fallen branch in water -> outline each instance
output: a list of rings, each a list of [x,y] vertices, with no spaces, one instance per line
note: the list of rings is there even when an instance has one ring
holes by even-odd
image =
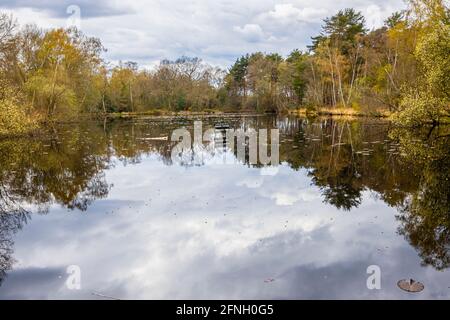
[[[100,297],[109,299],[114,300],[120,300],[122,299],[112,297],[110,296],[104,295],[100,293],[92,292],[92,295]]]

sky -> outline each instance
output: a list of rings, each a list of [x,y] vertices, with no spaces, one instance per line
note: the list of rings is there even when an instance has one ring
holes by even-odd
[[[257,51],[268,52],[277,52],[285,56],[294,49],[305,49],[310,42],[311,36],[319,34],[323,19],[334,14],[341,9],[352,7],[362,12],[366,18],[368,29],[379,27],[391,13],[405,8],[404,0],[287,0],[155,0],[98,0],[94,1],[84,0],[0,0],[0,11],[12,13],[21,24],[34,23],[43,28],[62,27],[76,24],[86,35],[99,37],[108,50],[104,55],[107,60],[113,63],[120,61],[134,61],[145,67],[155,66],[161,59],[175,59],[181,56],[199,57],[208,63],[222,67],[228,66],[243,54]]]

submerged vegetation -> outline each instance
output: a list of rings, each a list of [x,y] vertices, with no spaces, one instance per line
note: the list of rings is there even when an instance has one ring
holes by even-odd
[[[325,20],[320,35],[312,38],[312,44],[306,53],[295,49],[286,58],[276,53],[270,54],[259,52],[242,56],[227,71],[208,65],[198,58],[183,57],[174,61],[164,60],[154,70],[142,70],[133,62],[124,62],[113,68],[100,58],[104,49],[99,39],[87,37],[75,29],[42,30],[30,24],[20,29],[13,17],[0,13],[0,135],[22,134],[34,129],[40,121],[65,119],[82,114],[100,114],[130,112],[144,112],[157,114],[162,111],[235,111],[284,112],[302,108],[314,113],[323,110],[350,110],[357,114],[393,114],[393,120],[402,125],[413,126],[428,122],[438,123],[450,114],[450,11],[445,0],[409,0],[407,10],[393,14],[382,28],[370,31],[366,27],[362,14],[348,8]]]

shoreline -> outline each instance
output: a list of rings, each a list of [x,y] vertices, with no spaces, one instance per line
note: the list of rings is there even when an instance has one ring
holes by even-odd
[[[290,115],[313,116],[348,116],[357,118],[357,117],[380,118],[389,118],[392,114],[387,111],[379,111],[370,113],[362,112],[349,108],[338,108],[334,109],[330,108],[321,108],[318,110],[309,110],[305,108],[300,108],[296,109],[293,109],[278,113],[269,113],[249,111],[223,111],[219,110],[211,111],[182,111],[178,112],[161,110],[141,112],[127,112],[115,113],[99,114],[100,117],[113,118],[128,118],[140,116],[159,117],[181,117],[204,116],[217,116],[244,115],[252,116],[275,115]]]
[[[51,125],[77,123],[84,121],[103,121],[119,119],[130,119],[138,117],[146,117],[150,119],[167,119],[177,117],[184,117],[188,118],[195,117],[221,117],[225,118],[229,117],[244,116],[284,115],[310,117],[342,117],[352,119],[364,118],[375,119],[382,119],[387,121],[391,121],[392,113],[386,110],[368,113],[355,110],[351,108],[320,108],[317,110],[310,110],[306,108],[298,108],[279,113],[268,113],[245,111],[223,111],[219,110],[203,111],[182,111],[178,112],[163,110],[157,110],[141,112],[102,113],[96,114],[81,114],[72,118],[64,119],[54,119],[42,121],[38,126],[29,132],[20,134],[12,134],[0,135],[0,139],[20,138],[37,136],[42,132],[44,127]],[[437,125],[450,125],[450,116],[444,119]],[[434,123],[430,122],[428,123],[423,123],[423,125],[431,125]]]
[[[309,110],[306,108],[300,108],[293,110],[291,110],[287,113],[295,115],[316,116],[338,116],[359,117],[378,118],[382,118],[389,119],[392,115],[392,113],[386,110],[381,110],[374,112],[367,112],[357,111],[351,108],[319,108],[316,110]]]

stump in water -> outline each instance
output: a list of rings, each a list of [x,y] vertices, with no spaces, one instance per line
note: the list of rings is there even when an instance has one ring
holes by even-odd
[[[408,280],[400,280],[397,284],[399,288],[407,292],[413,293],[417,293],[422,291],[424,290],[424,286],[423,284],[412,279]]]

